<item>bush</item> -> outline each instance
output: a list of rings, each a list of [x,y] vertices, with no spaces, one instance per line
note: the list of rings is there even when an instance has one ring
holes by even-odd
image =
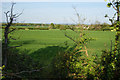
[[[55,75],[55,78],[68,78],[68,68],[66,62],[68,60],[68,56],[63,52],[61,53],[60,51],[58,55],[56,55],[56,56],[53,60],[52,62],[53,66],[52,65],[53,71],[53,75]]]
[[[81,50],[81,48],[74,50],[76,47],[75,47],[68,49],[65,53],[61,53],[58,55],[56,57],[53,61],[54,64],[53,65],[54,75],[56,75],[56,77],[63,78],[75,79],[86,80],[100,80],[98,79],[103,80],[120,80],[120,54],[118,51],[114,58],[114,51],[104,50],[102,55],[101,56],[101,60],[99,60],[98,61],[97,56],[93,56],[87,57],[84,53],[80,52],[79,51],[76,55],[75,53],[80,50]]]
[[[45,28],[41,27],[43,28],[39,28],[39,30],[49,30],[49,28]]]
[[[105,27],[101,29],[104,31],[110,31],[112,29],[109,27]]]
[[[34,30],[34,28],[32,27],[28,27],[29,30]]]
[[[17,79],[15,78],[19,79],[23,79],[24,77],[24,79],[35,78],[39,78],[41,73],[40,73],[42,70],[36,72],[34,71],[32,72],[32,70],[36,70],[38,69],[38,70],[42,67],[40,63],[33,60],[31,56],[27,55],[28,51],[27,50],[21,51],[20,51],[17,49],[12,49],[12,47],[9,51],[7,58],[8,59],[7,64],[7,66],[5,66],[5,70],[4,68],[2,72],[3,72],[3,76],[5,76],[5,80],[8,79]],[[2,51],[4,57],[4,47],[3,49],[3,53]],[[31,72],[29,72],[30,70]]]
[[[70,77],[72,77],[74,79],[83,79],[92,80],[97,78],[96,75],[97,71],[96,73],[97,64],[95,63],[96,57],[87,57],[84,53],[80,52],[76,54],[75,53],[70,56],[71,58],[69,62],[70,67],[69,65],[70,70],[69,73],[70,71],[69,76]]]
[[[49,28],[42,27],[38,28],[30,27],[27,28],[23,27],[17,27],[19,28],[15,27],[10,27],[10,29],[14,29],[23,30],[49,30]],[[5,29],[4,25],[3,27],[2,25],[2,29]]]
[[[97,64],[97,60],[96,56],[88,57],[84,54],[85,53],[80,52],[76,54],[77,50],[78,51],[82,49],[80,48],[76,50],[73,50],[78,47],[72,47],[74,48],[70,48],[67,50],[65,51],[67,52],[61,53],[60,54],[56,56],[56,59],[55,57],[53,64],[54,62],[53,70],[54,68],[54,75],[57,75],[57,77],[62,78],[77,79],[85,80],[89,80],[98,79],[98,76],[97,71],[96,71],[99,66]]]
[[[29,28],[27,29],[34,30],[49,30],[49,28],[39,27],[41,28]]]
[[[20,27],[20,28],[17,29],[19,30],[25,30],[25,28],[24,27]]]
[[[120,54],[118,51],[116,55],[115,56],[114,51],[104,50],[102,55],[101,58],[101,65],[103,68],[103,69],[100,73],[100,77],[102,80],[106,79],[107,80],[120,80]]]

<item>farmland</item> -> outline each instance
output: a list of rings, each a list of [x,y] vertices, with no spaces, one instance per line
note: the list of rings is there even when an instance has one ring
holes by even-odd
[[[16,49],[19,49],[20,51],[20,53],[22,53],[26,50],[28,52],[24,53],[27,54],[33,58],[34,60],[39,62],[42,66],[46,66],[50,64],[52,64],[51,63],[55,57],[59,52],[63,52],[67,49],[65,44],[67,43],[67,47],[68,46],[72,47],[75,43],[71,40],[63,35],[66,32],[71,36],[73,37],[79,34],[74,34],[76,33],[71,30],[62,30],[56,29],[52,29],[50,30],[20,30],[16,31],[13,33],[12,34],[13,37],[17,39],[15,40],[11,40],[11,46],[15,46],[22,45]],[[89,42],[88,42],[86,46],[87,46],[88,54],[91,55],[97,55],[99,59],[100,58],[102,51],[102,50],[106,49],[110,49],[111,41],[111,39],[114,44],[114,38],[115,32],[107,31],[83,31],[83,33],[85,33],[87,37],[91,37],[94,39]],[[50,73],[52,69],[51,68],[53,67],[48,67],[50,68],[45,68],[42,73],[42,76],[45,77],[50,77]],[[45,72],[47,69],[47,73]]]
[[[73,37],[76,35],[72,30],[64,30],[54,29],[52,30],[20,30],[16,32],[13,33],[13,37],[17,39],[18,40],[12,40],[11,43],[13,45],[19,45],[23,44],[22,45],[21,47],[18,47],[22,50],[27,49],[32,51],[33,52],[38,49],[43,48],[50,46],[56,46],[65,47],[65,43],[66,41],[69,46],[73,46],[74,44],[74,42],[66,37],[64,36],[64,32],[66,32]],[[91,37],[95,40],[93,40],[87,43],[87,46],[90,51],[90,49],[92,50],[93,48],[96,54],[97,52],[102,50],[106,48],[110,48],[111,40],[114,42],[114,38],[115,32],[107,31],[82,31],[87,34],[86,35],[87,37]],[[96,51],[97,50],[99,51]],[[92,52],[91,53],[92,55]]]
[[[58,2],[52,3],[54,2],[48,3],[34,3],[30,4],[22,2],[23,3],[18,3],[18,7],[13,5],[17,4],[13,2],[11,4],[10,10],[8,10],[8,3],[4,3],[3,8],[4,16],[2,22],[2,28],[0,31],[2,34],[0,39],[2,46],[2,64],[0,67],[0,72],[1,76],[0,79],[6,80],[7,79],[16,80],[20,79],[31,80],[36,80],[36,79],[40,80],[47,79],[45,80],[58,79],[67,79],[72,80],[76,79],[83,80],[120,80],[120,26],[119,11],[120,0],[109,0],[107,4],[102,2],[100,3],[92,3],[94,2],[89,3],[83,2],[81,3],[77,2],[67,3],[62,2],[58,3]],[[112,7],[114,9],[108,10],[105,6],[106,4],[108,8]],[[21,8],[25,9],[21,13]],[[18,12],[15,11],[18,10]]]

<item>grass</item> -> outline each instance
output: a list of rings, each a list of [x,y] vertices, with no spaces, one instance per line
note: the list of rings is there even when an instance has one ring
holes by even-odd
[[[37,26],[31,26],[27,25],[29,26],[12,26],[10,27],[22,28],[32,28],[39,27]],[[38,26],[40,27],[48,28],[49,26]],[[1,26],[4,27],[6,26]]]
[[[12,36],[18,40],[12,40],[11,43],[12,46],[17,45],[22,45],[22,46],[17,48],[21,50],[21,54],[22,52],[22,51],[26,50],[30,51],[29,52],[25,54],[29,54],[34,60],[39,61],[40,64],[42,64],[42,66],[46,66],[50,64],[51,64],[52,61],[56,55],[57,54],[60,52],[64,52],[64,51],[66,48],[65,42],[67,42],[67,46],[68,45],[72,47],[74,44],[74,42],[66,37],[64,35],[65,32],[67,32],[67,34],[72,36],[74,39],[75,34],[76,33],[70,30],[62,30],[55,29],[51,30],[20,30],[13,33]],[[86,33],[88,37],[91,37],[95,39],[87,43],[87,47],[89,55],[98,55],[99,58],[101,54],[101,50],[102,50],[110,48],[111,40],[112,40],[114,44],[114,38],[115,32],[107,31],[84,31],[84,33]],[[52,71],[51,72],[52,68],[51,70],[52,67],[48,67],[50,68],[45,68],[42,73],[44,75],[40,75],[43,77],[47,77],[50,76],[48,77],[52,76],[50,75]]]
[[[45,48],[50,46],[54,46],[65,47],[65,42],[67,42],[67,45],[72,46],[74,45],[74,42],[66,37],[64,36],[64,32],[68,32],[66,33],[71,36],[75,39],[75,32],[74,32],[70,30],[62,30],[54,29],[56,30],[52,29],[54,30],[20,30],[13,33],[13,37],[17,39],[18,40],[13,40],[11,41],[11,45],[22,45],[22,46],[18,48],[21,50],[25,50],[23,49],[29,50],[29,53],[27,54],[30,54],[42,48]],[[111,39],[114,44],[115,32],[107,31],[84,31],[84,33],[88,36],[86,37],[90,37],[94,39],[94,40],[91,41],[87,43],[87,48],[90,55],[92,54],[96,54],[100,56],[101,54],[101,50],[108,49],[110,49],[111,41]]]
[[[73,41],[72,41],[65,37],[63,32],[59,30],[27,30],[29,31],[22,30],[18,30],[20,31],[16,31],[13,36],[13,37],[17,39],[17,40],[11,42],[12,45],[21,45],[21,44],[23,45],[19,48],[22,49],[26,49],[33,50],[33,52],[37,50],[37,49],[44,48],[50,46],[60,46],[65,47],[65,46],[64,42],[67,41],[68,41],[68,44],[72,46],[74,44]]]
[[[2,38],[2,29],[0,27],[0,42]]]
[[[114,46],[115,39],[114,41],[115,37],[115,32],[107,31],[85,31],[86,34],[90,36],[88,37],[91,37],[96,40],[89,41],[91,42],[87,43],[87,46],[89,54],[95,55],[93,54],[95,54],[99,56],[100,56],[102,52],[101,51],[106,49],[110,49],[111,47],[111,40],[112,42],[112,46]]]

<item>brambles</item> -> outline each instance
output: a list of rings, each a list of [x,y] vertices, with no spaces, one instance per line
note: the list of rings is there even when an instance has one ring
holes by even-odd
[[[113,1],[109,0],[110,1],[107,5],[108,8],[113,7],[116,12],[115,13],[113,17],[111,18],[107,15],[104,16],[107,17],[108,17],[110,22],[112,23],[111,27],[112,26],[114,27],[114,31],[116,31],[115,39],[115,43],[114,50],[112,48],[112,44],[111,46],[111,50],[104,50],[101,58],[101,64],[103,67],[103,69],[100,76],[101,79],[115,80],[119,80],[120,79],[119,75],[120,77],[119,73],[120,75],[120,70],[119,65],[120,67],[119,63],[120,65],[120,33],[119,35],[120,31],[120,22],[119,15],[120,17],[119,11],[120,13],[119,9],[120,1],[118,0],[111,0]],[[116,18],[118,19],[115,19]]]
[[[102,55],[101,58],[101,65],[103,68],[101,72],[100,73],[100,78],[103,79],[115,80],[119,80],[120,79],[119,75],[120,77],[120,67],[119,69],[120,65],[119,62],[120,64],[120,53],[116,53],[116,55],[114,55],[114,51],[104,50]]]
[[[115,45],[114,54],[115,56],[118,50],[119,52],[119,48],[120,42],[119,43],[120,37],[120,33],[119,35],[120,31],[120,21],[119,16],[120,18],[120,12],[119,8],[120,2],[119,0],[109,0],[109,4],[108,2],[107,7],[110,7],[108,8],[112,7],[115,11],[114,15],[111,19],[106,13],[105,17],[107,17],[112,24],[112,27],[113,25],[116,32],[115,39]],[[116,18],[116,19],[115,20],[115,18]]]
[[[6,77],[2,79],[4,80],[9,79],[22,79],[22,78],[26,79],[39,77],[39,76],[41,73],[42,69],[39,69],[43,67],[38,61],[33,60],[31,56],[30,56],[26,54],[30,51],[27,50],[21,51],[15,48],[10,50],[7,59],[8,57],[7,67],[6,65],[5,70],[3,67],[3,72],[2,72],[4,77]]]
[[[87,38],[84,33],[80,30],[80,31],[77,29],[73,27],[73,28],[70,29],[74,32],[74,35],[75,33],[74,37],[69,35],[70,34],[66,32],[64,33],[67,38],[71,40],[75,43],[75,44],[76,45],[71,48],[68,47],[67,51],[64,52],[64,54],[62,54],[62,58],[60,54],[58,59],[57,57],[57,59],[59,60],[59,64],[56,59],[55,61],[55,65],[54,63],[55,68],[54,66],[56,72],[58,72],[58,76],[65,78],[76,79],[93,79],[98,78],[94,76],[96,76],[96,71],[95,73],[96,67],[97,64],[95,63],[96,61],[94,60],[98,59],[94,56],[92,59],[88,54],[88,52],[86,47],[86,43],[90,41],[93,38]],[[63,70],[62,72],[60,71]]]

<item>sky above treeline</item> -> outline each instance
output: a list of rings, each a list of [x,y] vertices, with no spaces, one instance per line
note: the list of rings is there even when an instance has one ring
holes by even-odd
[[[104,17],[106,13],[107,14],[111,16],[113,16],[114,12],[115,11],[111,8],[109,8],[105,5],[107,5],[107,2],[16,2],[14,9],[14,13],[19,13],[23,11],[23,14],[18,18],[16,22],[23,23],[23,22],[28,23],[48,23],[65,24],[76,24],[74,23],[78,22],[75,10],[72,8],[75,7],[80,16],[81,20],[84,18],[86,18],[86,21],[84,22],[81,21],[81,23],[86,24],[92,24],[96,23],[96,21],[100,22],[101,23],[110,23],[108,19]],[[3,22],[5,22],[5,16],[4,12],[10,10],[11,4],[11,2],[3,2],[2,5],[2,12]],[[94,1],[96,0],[91,0]],[[97,0],[100,1],[102,0]],[[29,0],[31,1],[33,0]],[[69,0],[71,1],[73,0]],[[85,0],[87,1],[89,0]]]
[[[19,2],[106,2],[103,0],[1,0],[4,2],[12,2],[10,1]]]

